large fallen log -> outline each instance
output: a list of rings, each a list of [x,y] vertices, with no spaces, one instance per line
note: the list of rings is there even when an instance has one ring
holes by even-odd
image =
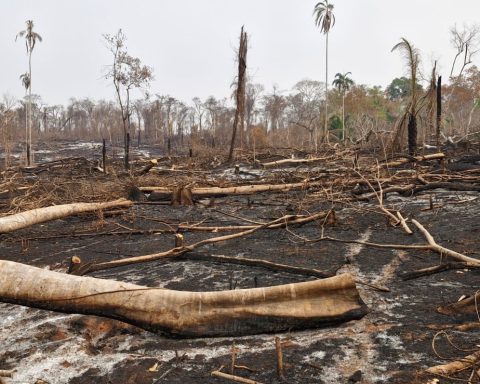
[[[232,195],[246,195],[267,192],[284,192],[292,190],[305,189],[321,185],[321,182],[310,182],[307,180],[303,182],[279,184],[259,184],[229,187],[205,187],[191,188],[191,193],[193,196],[200,197]],[[157,199],[170,199],[174,192],[174,188],[155,186],[138,187],[142,192],[151,193],[155,193]]]
[[[128,207],[134,204],[130,201],[125,199],[119,199],[113,201],[102,203],[78,203],[59,205],[35,209],[3,217],[0,218],[0,233],[6,233],[25,228],[33,225],[81,213],[90,212],[106,209],[122,207]]]
[[[251,334],[309,328],[361,318],[369,311],[361,299],[352,278],[348,273],[326,279],[262,288],[212,292],[188,292],[146,287],[127,283],[88,277],[75,276],[42,269],[10,261],[0,260],[0,301],[61,312],[104,316],[126,322],[150,331],[162,333],[173,336],[196,337]]]

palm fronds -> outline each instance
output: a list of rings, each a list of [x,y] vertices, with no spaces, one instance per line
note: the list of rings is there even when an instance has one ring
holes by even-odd
[[[420,55],[418,49],[411,44],[407,39],[401,37],[401,41],[392,48],[391,52],[398,50],[400,50],[406,61],[410,74],[412,96],[416,101],[416,93],[417,75],[420,62]]]
[[[417,111],[420,109],[417,102],[417,76],[420,59],[420,55],[418,49],[413,46],[407,39],[401,37],[401,41],[393,47],[391,51],[400,50],[407,64],[410,73],[411,89],[411,99],[405,112],[400,121],[401,122],[396,128],[394,139],[392,143],[392,150],[396,146],[405,123],[408,120],[408,149],[410,155],[414,155],[416,151],[417,133],[417,123],[416,119]]]
[[[16,36],[16,40],[20,37],[25,37],[25,41],[27,52],[28,53],[30,53],[34,48],[37,41],[42,42],[42,38],[39,34],[34,31],[33,30],[34,24],[32,20],[27,20],[26,22],[27,26],[26,30],[23,30],[19,32]]]
[[[316,4],[314,8],[313,14],[315,18],[315,23],[317,27],[319,27],[321,32],[325,34],[328,33],[335,23],[335,17],[333,13],[334,5],[329,3],[328,0],[324,0],[326,1],[321,1]]]

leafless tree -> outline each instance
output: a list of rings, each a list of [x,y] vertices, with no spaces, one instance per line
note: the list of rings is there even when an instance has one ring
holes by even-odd
[[[271,131],[276,131],[279,127],[279,122],[281,118],[283,113],[288,105],[286,97],[282,95],[276,86],[274,86],[272,93],[264,96],[263,101],[264,109],[264,113],[266,120],[270,120],[265,123],[267,129],[270,126]]]
[[[198,129],[201,133],[202,129],[202,126],[203,116],[205,112],[205,109],[203,104],[200,99],[201,98],[195,97],[193,99],[195,115],[197,116],[198,125]]]
[[[259,98],[264,89],[263,85],[259,84],[247,83],[246,87],[245,106],[246,127],[248,132],[251,128],[252,123],[256,110],[256,105]],[[249,137],[247,134],[247,139]]]
[[[7,168],[10,164],[10,156],[12,140],[13,129],[13,125],[15,118],[15,105],[17,101],[12,95],[4,94],[1,102],[0,103],[0,125],[2,136],[3,145],[5,157],[4,161]]]
[[[456,54],[453,61],[450,74],[450,78],[455,77],[453,75],[458,58],[463,54],[463,62],[458,74],[457,77],[461,75],[466,67],[472,63],[473,56],[478,53],[480,41],[480,27],[476,24],[469,25],[465,24],[461,30],[455,24],[450,30],[452,44],[456,50]]]
[[[294,93],[288,98],[290,109],[290,123],[294,124],[307,130],[310,137],[310,145],[317,150],[318,148],[318,128],[321,110],[321,104],[323,100],[322,94],[324,94],[325,85],[317,81],[305,79],[297,83],[293,88]]]
[[[114,35],[103,35],[107,45],[113,56],[113,63],[106,77],[113,80],[116,93],[121,112],[123,126],[124,146],[124,163],[125,169],[129,169],[130,126],[130,117],[132,112],[130,96],[132,90],[148,86],[153,77],[153,72],[152,68],[142,64],[139,58],[133,57],[127,53],[125,42],[126,42],[126,37],[121,29]]]

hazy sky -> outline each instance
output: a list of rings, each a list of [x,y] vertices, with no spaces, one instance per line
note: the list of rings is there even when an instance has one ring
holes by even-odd
[[[102,75],[111,58],[103,42],[102,34],[113,34],[121,27],[125,32],[130,53],[154,68],[155,78],[150,90],[152,94],[169,94],[187,102],[196,96],[203,99],[211,95],[221,98],[231,95],[230,86],[235,73],[234,54],[242,24],[250,36],[248,67],[254,81],[265,85],[268,92],[275,83],[282,90],[288,91],[297,81],[304,79],[324,80],[325,60],[325,39],[314,25],[312,11],[316,1],[306,0],[0,0],[0,49],[1,55],[0,94],[7,93],[20,98],[24,92],[18,76],[28,68],[24,41],[15,41],[16,33],[24,29],[26,19],[34,19],[36,31],[44,38],[35,48],[33,55],[33,92],[40,94],[47,103],[66,103],[70,97],[81,98],[85,97],[114,99],[113,87]],[[480,14],[480,0],[458,0],[454,2],[443,0],[334,0],[336,23],[330,34],[330,82],[336,72],[352,72],[352,77],[357,83],[386,86],[393,78],[405,74],[400,54],[389,50],[404,36],[421,50],[424,67],[427,73],[434,59],[439,59],[440,72],[447,76],[454,54],[450,41],[449,28],[455,24],[472,23]]]

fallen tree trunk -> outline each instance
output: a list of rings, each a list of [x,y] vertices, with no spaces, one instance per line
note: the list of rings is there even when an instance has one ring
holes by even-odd
[[[364,200],[368,201],[369,199],[378,197],[378,193],[383,193],[381,194],[386,195],[388,193],[394,193],[407,194],[412,191],[415,187],[415,184],[407,184],[409,185],[401,186],[392,186],[385,188],[383,188],[380,192],[376,190],[374,192],[366,193],[357,196],[355,200],[364,201]]]
[[[323,218],[326,221],[331,220],[335,220],[335,212],[332,210],[327,212],[321,212],[308,216],[302,215],[298,215],[290,220],[283,222],[271,225],[266,228],[271,229],[275,229],[284,228],[290,225],[302,225],[314,221],[318,220]],[[220,226],[206,226],[186,225],[182,224],[177,226],[177,231],[181,232],[188,231],[222,232],[227,231],[244,230],[248,230],[256,228],[260,225],[267,224],[265,223],[255,225],[246,225],[228,226],[224,227]]]
[[[275,263],[269,261],[257,259],[252,259],[240,257],[231,257],[223,255],[213,255],[198,253],[189,253],[181,256],[182,259],[198,260],[202,260],[219,263],[225,263],[250,266],[262,268],[278,272],[284,272],[306,276],[311,276],[319,278],[325,278],[332,277],[333,273],[328,273],[318,269],[301,267]]]
[[[442,258],[445,257],[449,257],[457,261],[466,263],[471,267],[480,267],[480,259],[476,259],[462,254],[437,244],[433,237],[419,222],[412,218],[412,223],[417,227],[428,243],[424,245],[391,244],[381,244],[358,240],[347,240],[339,239],[327,236],[323,236],[317,239],[308,239],[300,237],[303,241],[308,242],[330,241],[344,243],[359,244],[376,248],[385,249],[417,250],[429,250],[440,254]]]
[[[191,195],[198,197],[202,197],[228,195],[246,195],[265,192],[281,192],[302,189],[308,189],[308,188],[321,185],[321,182],[310,182],[307,180],[303,182],[280,184],[265,184],[249,185],[230,187],[205,187],[191,188]],[[138,188],[143,192],[150,193],[155,193],[158,199],[163,199],[171,198],[175,188],[154,186],[147,186]]]
[[[190,337],[225,336],[252,334],[309,328],[361,318],[369,311],[361,299],[351,275],[345,274],[321,280],[261,288],[211,292],[188,292],[146,287],[117,281],[68,275],[9,261],[0,260],[0,301],[67,313],[77,313],[103,316],[123,321],[153,332],[158,332],[173,336]]]
[[[399,276],[405,281],[415,279],[420,277],[427,276],[451,270],[466,269],[476,269],[480,268],[480,265],[476,264],[469,263],[463,262],[451,262],[447,263],[444,263],[436,266],[424,268],[417,270],[408,272],[400,273]]]
[[[312,158],[308,159],[284,159],[265,163],[261,163],[262,167],[267,168],[279,166],[290,165],[294,165],[312,163],[324,161],[324,162],[328,159],[324,158]]]
[[[148,255],[136,256],[126,258],[112,261],[97,263],[89,263],[81,264],[81,263],[72,270],[72,274],[82,275],[101,270],[109,269],[138,263],[149,262],[165,258],[177,257],[205,245],[231,240],[249,235],[261,229],[265,229],[278,224],[287,224],[292,220],[297,220],[297,215],[286,215],[271,222],[256,226],[247,230],[230,234],[205,239],[189,245],[184,245],[183,243],[169,250]],[[307,218],[303,217],[303,221],[304,223]]]
[[[153,167],[157,166],[158,162],[156,159],[151,159],[143,168],[135,172],[135,176],[141,176],[147,174]]]
[[[421,185],[414,188],[410,191],[404,191],[403,193],[407,195],[412,195],[428,190],[440,189],[444,189],[454,191],[480,191],[480,185],[470,184],[471,183],[453,182],[432,182],[425,185]]]
[[[394,167],[414,162],[418,162],[432,160],[438,160],[446,158],[444,153],[434,153],[436,154],[432,154],[421,156],[410,157],[401,159],[386,163],[381,164],[382,167]]]
[[[477,364],[480,360],[480,351],[478,351],[461,359],[456,361],[453,361],[449,363],[428,368],[426,372],[433,374],[441,375],[445,376],[446,375],[450,375],[462,371],[471,367]]]
[[[260,382],[256,381],[246,378],[235,375],[225,373],[220,371],[221,370],[211,371],[211,376],[212,376],[225,379],[231,381],[246,384],[263,384]]]
[[[33,225],[81,213],[90,212],[106,209],[122,207],[128,207],[134,204],[130,201],[125,199],[119,199],[113,201],[102,203],[79,203],[67,204],[35,209],[3,217],[0,218],[0,233],[6,233],[25,228]]]
[[[457,302],[444,306],[438,307],[437,310],[438,312],[446,315],[461,314],[474,314],[480,312],[480,293],[476,292],[475,294]]]

